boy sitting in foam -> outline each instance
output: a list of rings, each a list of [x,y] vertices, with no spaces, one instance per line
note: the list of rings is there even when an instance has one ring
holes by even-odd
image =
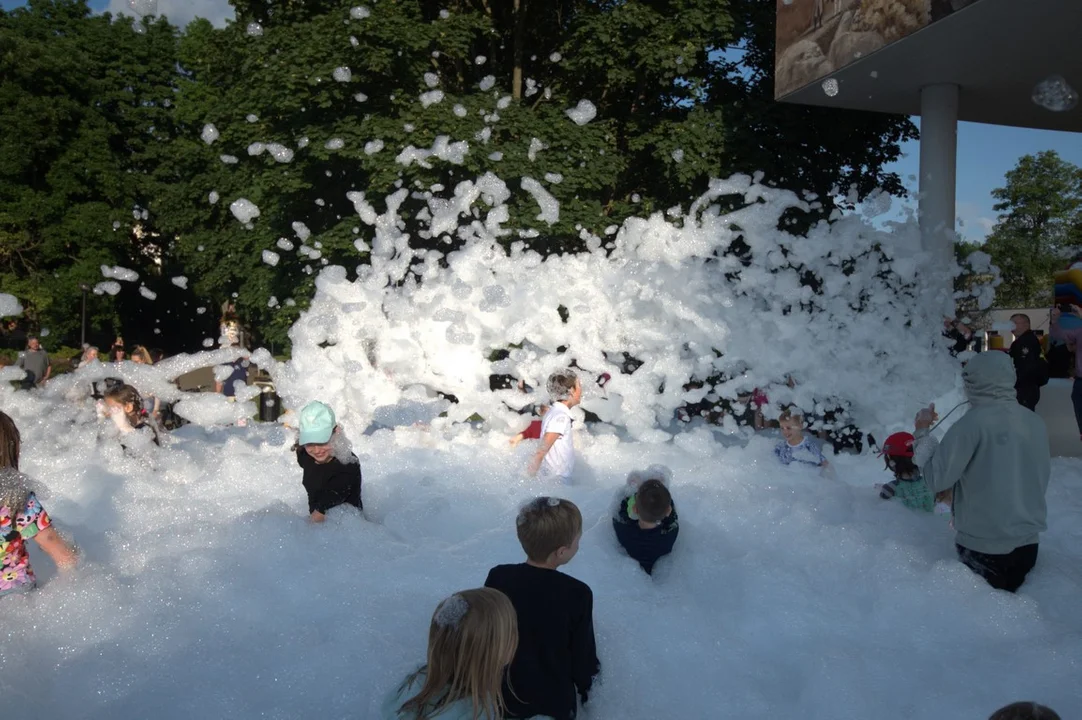
[[[637,471],[630,473],[612,521],[616,537],[629,556],[636,560],[647,574],[651,574],[655,563],[662,557],[671,553],[679,531],[678,519],[668,486],[672,472],[667,468],[655,465],[642,472]]]
[[[582,386],[575,372],[569,369],[553,373],[548,380],[547,389],[553,402],[543,417],[540,430],[541,443],[529,467],[530,475],[539,475],[542,479],[557,479],[564,484],[570,485],[575,462],[572,428],[573,423],[570,410],[581,402],[582,394]]]
[[[796,463],[825,469],[829,465],[823,453],[819,443],[804,435],[804,421],[802,416],[795,414],[789,410],[785,410],[781,415],[779,419],[783,440],[778,443],[774,451],[777,458],[785,465]]]

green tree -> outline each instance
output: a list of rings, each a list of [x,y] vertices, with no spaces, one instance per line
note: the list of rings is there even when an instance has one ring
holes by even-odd
[[[708,107],[725,116],[725,152],[719,171],[721,177],[737,172],[749,174],[763,173],[765,183],[812,194],[821,199],[840,191],[842,196],[849,196],[852,188],[858,202],[877,188],[897,197],[907,194],[899,176],[886,168],[901,155],[901,143],[918,137],[917,129],[907,117],[868,112],[815,107],[774,101],[774,89],[776,2],[760,0],[728,0],[736,42],[710,79]],[[792,213],[787,219],[796,233],[829,216],[833,206],[825,202],[803,214]]]
[[[169,154],[176,83],[176,30],[164,21],[147,24],[142,34],[106,15],[93,16],[85,0],[30,0],[28,7],[0,13],[0,157],[0,286],[23,299],[31,328],[46,327],[71,342],[79,338],[81,285],[94,286],[102,280],[101,265],[119,265],[137,271],[146,291],[169,294],[180,290],[160,277],[162,250],[152,210],[163,183],[174,182]],[[93,338],[106,343],[114,331],[138,327],[149,336],[157,314],[167,302],[153,308],[137,284],[125,283],[118,297],[89,295],[89,311]]]
[[[1082,169],[1062,159],[1053,151],[1045,151],[1034,155],[1025,155],[1006,176],[1006,185],[993,191],[993,197],[998,201],[994,208],[999,214],[997,223],[988,237],[985,248],[1001,271],[1002,283],[997,292],[997,304],[1006,307],[1029,307],[1049,305],[1053,299],[1053,273],[1063,268],[1070,258],[1082,248]]]

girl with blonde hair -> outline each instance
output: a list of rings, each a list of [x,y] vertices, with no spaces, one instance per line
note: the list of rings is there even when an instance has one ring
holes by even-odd
[[[77,565],[77,555],[53,527],[51,519],[33,492],[31,480],[19,471],[19,458],[21,447],[21,437],[13,419],[0,411],[0,597],[32,590],[36,587],[36,578],[31,566],[26,541],[33,539],[63,571]]]
[[[427,664],[408,677],[385,701],[381,715],[382,720],[497,720],[503,717],[504,707],[501,686],[507,667],[513,658],[518,644],[517,615],[509,599],[501,592],[488,587],[461,591],[443,600],[436,609],[430,625]]]

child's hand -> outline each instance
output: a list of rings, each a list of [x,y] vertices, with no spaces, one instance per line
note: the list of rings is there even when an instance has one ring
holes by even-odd
[[[310,520],[314,523],[320,523],[324,522],[326,517],[325,514],[318,511],[313,511],[310,516]]]
[[[539,471],[541,463],[543,459],[544,455],[535,455],[529,464],[527,469],[527,473],[531,476],[536,476]]]
[[[515,447],[524,439],[523,433],[519,433],[509,439],[509,443],[513,449]]]
[[[930,428],[938,418],[938,414],[936,412],[934,402],[928,407],[923,409],[917,413],[915,420],[915,429],[920,430]]]

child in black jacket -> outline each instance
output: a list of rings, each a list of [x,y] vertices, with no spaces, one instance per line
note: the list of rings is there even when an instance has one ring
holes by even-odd
[[[631,557],[639,562],[644,571],[651,575],[655,563],[662,557],[671,553],[679,532],[678,518],[667,483],[671,474],[668,469],[660,466],[652,466],[646,472],[631,472],[613,518],[613,525],[617,539]]]
[[[362,474],[358,458],[349,448],[336,423],[334,412],[329,406],[317,401],[308,404],[300,412],[300,433],[296,453],[297,461],[303,470],[302,484],[307,492],[310,517],[313,522],[323,522],[327,513],[331,508],[344,504],[352,505],[363,511],[361,496]]]

